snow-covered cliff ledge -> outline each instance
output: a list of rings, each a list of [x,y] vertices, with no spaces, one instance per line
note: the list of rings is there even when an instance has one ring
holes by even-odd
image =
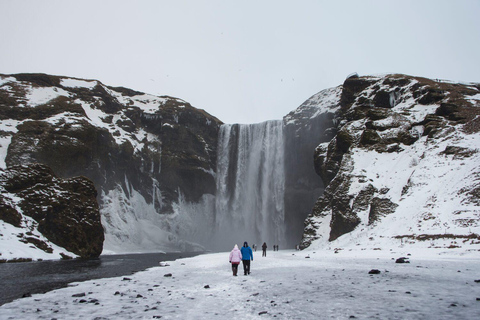
[[[319,145],[315,153],[315,167],[327,187],[325,192],[318,200],[312,212],[306,220],[302,247],[320,248],[332,248],[359,247],[385,249],[402,246],[429,248],[434,247],[447,248],[462,247],[468,250],[480,250],[480,138],[480,85],[448,83],[401,75],[385,75],[387,76],[350,78],[341,86],[342,92],[335,117],[338,121],[336,136],[329,142]]]

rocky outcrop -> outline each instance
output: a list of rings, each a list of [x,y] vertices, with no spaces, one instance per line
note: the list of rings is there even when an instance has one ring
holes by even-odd
[[[301,247],[308,247],[315,241],[322,243],[333,241],[346,234],[355,231],[357,241],[367,234],[383,237],[394,237],[403,231],[413,233],[437,232],[441,229],[456,229],[457,233],[474,232],[459,228],[461,221],[468,221],[469,228],[478,228],[480,213],[477,206],[473,208],[480,172],[474,164],[478,159],[478,140],[480,112],[480,86],[476,84],[458,84],[402,75],[389,75],[382,77],[354,77],[346,79],[343,85],[339,87],[341,94],[335,116],[336,124],[331,130],[337,134],[328,142],[321,144],[316,148],[314,157],[315,169],[326,186],[324,193],[317,201],[312,212],[305,221],[305,229]],[[449,199],[441,199],[448,204],[440,206],[439,199],[448,195]],[[443,171],[461,171],[457,176],[448,174]],[[402,221],[397,230],[389,225]],[[462,181],[461,186],[451,185],[456,180]],[[462,212],[463,217],[459,220],[458,212]],[[384,230],[379,234],[375,233],[380,229]],[[463,181],[459,174],[466,176]]]
[[[48,253],[53,251],[50,245],[35,234],[39,232],[50,242],[63,248],[83,258],[89,258],[98,257],[101,253],[103,248],[104,234],[100,219],[100,214],[96,198],[97,192],[92,182],[84,177],[77,177],[65,179],[58,178],[49,167],[39,164],[33,164],[24,166],[13,166],[7,169],[0,169],[0,203],[2,207],[0,219],[17,227],[25,226],[26,232],[18,235],[21,242],[28,243]],[[31,217],[36,222],[32,225],[27,225],[24,216]]]
[[[166,96],[159,97],[120,87],[109,87],[96,80],[87,80],[41,74],[0,75],[0,151],[0,167],[40,163],[48,165],[59,177],[66,178],[84,176],[93,181],[97,190],[103,224],[106,231],[107,244],[116,244],[121,250],[123,242],[130,242],[132,246],[129,250],[154,250],[163,249],[178,250],[181,245],[177,230],[180,223],[186,228],[182,233],[189,233],[186,223],[190,218],[179,215],[179,203],[196,203],[204,201],[204,195],[215,194],[215,179],[217,136],[221,122],[216,118],[180,99]],[[149,232],[138,232],[146,220],[150,220]]]

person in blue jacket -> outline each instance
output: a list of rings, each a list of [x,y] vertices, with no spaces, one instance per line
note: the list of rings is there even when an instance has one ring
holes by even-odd
[[[244,242],[244,244],[242,248],[241,247],[242,260],[244,272],[244,275],[249,275],[250,273],[250,260],[253,261],[253,252],[251,248],[249,247],[247,242]]]

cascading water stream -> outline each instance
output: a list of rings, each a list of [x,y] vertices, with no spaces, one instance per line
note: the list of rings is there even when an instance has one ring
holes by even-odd
[[[215,209],[216,242],[222,247],[230,247],[235,242],[242,243],[246,241],[260,245],[266,241],[270,248],[275,244],[282,245],[285,241],[285,211],[284,206],[285,178],[283,122],[279,120],[253,124],[242,125],[238,124],[230,125],[224,125],[220,128],[217,163],[217,187]]]

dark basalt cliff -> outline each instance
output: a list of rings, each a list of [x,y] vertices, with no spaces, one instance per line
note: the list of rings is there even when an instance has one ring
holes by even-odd
[[[58,178],[49,167],[39,164],[34,164],[26,166],[13,166],[4,170],[0,168],[0,219],[17,227],[25,228],[26,232],[19,235],[20,240],[48,253],[53,253],[52,247],[37,234],[40,233],[50,242],[84,258],[98,257],[103,250],[104,234],[100,219],[100,214],[96,198],[97,193],[92,182],[84,177],[77,177],[65,179]],[[22,214],[32,218],[36,221],[32,224],[23,218]]]
[[[219,120],[179,99],[160,96],[161,102],[142,101],[136,102],[135,97],[143,97],[143,93],[124,88],[107,87],[97,81],[91,88],[63,86],[62,82],[65,78],[41,74],[20,74],[10,76],[21,82],[8,83],[10,92],[0,91],[0,119],[11,119],[21,122],[12,136],[6,159],[7,166],[40,162],[49,165],[60,177],[83,175],[92,179],[99,190],[109,190],[120,183],[126,189],[125,177],[135,190],[141,190],[147,201],[152,201],[152,185],[158,180],[164,202],[156,204],[165,213],[172,212],[171,204],[178,199],[180,189],[188,201],[196,201],[205,193],[214,193],[215,187],[214,177],[208,172],[216,167],[216,151]],[[68,93],[34,106],[25,105],[26,87],[45,88]],[[84,110],[86,106],[101,113],[101,125],[93,123],[94,119]],[[156,103],[156,107],[147,111],[141,106],[149,103]],[[148,139],[148,134],[153,135],[156,139]],[[155,99],[151,96],[144,99]]]
[[[454,160],[464,159],[463,164],[450,162],[451,166],[445,170],[451,170],[474,160],[478,150],[470,147],[461,147],[462,143],[470,143],[480,129],[480,109],[478,103],[480,84],[458,84],[402,75],[389,75],[382,77],[350,77],[340,86],[341,96],[335,116],[335,126],[331,128],[336,134],[330,142],[319,145],[315,150],[314,161],[315,169],[322,179],[326,187],[324,193],[317,201],[311,213],[305,222],[305,229],[301,247],[305,248],[318,238],[332,241],[358,228],[372,230],[379,221],[395,212],[400,204],[408,202],[408,198],[417,196],[410,188],[415,185],[422,193],[429,188],[420,189],[420,184],[428,185],[431,181],[421,181],[420,172],[432,170],[434,166],[449,165],[448,155]],[[423,215],[417,226],[411,221],[412,226],[409,230],[414,233],[425,231],[428,219],[438,219],[429,232],[440,232],[440,220],[445,229],[461,225],[460,219],[452,217],[460,212],[464,215],[461,220],[471,222],[470,226],[478,226],[477,210],[456,208],[458,212],[442,210],[436,202],[438,195],[433,195],[425,206],[418,201],[418,215]],[[403,178],[392,172],[384,176],[371,174],[377,167],[389,165],[378,160],[383,158],[398,161],[398,169],[404,161],[411,162],[404,171],[411,177],[404,185]],[[462,203],[478,203],[480,186],[474,181],[464,190],[458,190],[456,195],[463,196],[468,193]],[[364,159],[372,159],[376,164],[360,163],[356,155],[361,153]],[[435,164],[434,159],[444,159]],[[401,188],[401,194],[393,189]],[[404,160],[399,159],[403,153]]]
[[[200,202],[205,194],[215,194],[215,180],[217,137],[221,123],[218,119],[180,99],[166,96],[159,97],[120,87],[109,87],[96,80],[87,80],[41,74],[16,74],[12,75],[0,75],[0,130],[1,148],[3,155],[4,167],[41,163],[50,167],[59,177],[66,178],[84,176],[93,181],[98,193],[97,199],[99,203],[107,239],[121,247],[121,242],[135,243],[141,249],[150,238],[159,237],[151,241],[149,250],[158,250],[161,242],[169,242],[171,250],[178,250],[175,226],[167,218],[160,220],[159,216],[172,216],[175,205],[182,201],[193,203]],[[149,220],[158,230],[152,230],[141,239],[137,230],[143,222]],[[160,236],[160,229],[170,234]]]

